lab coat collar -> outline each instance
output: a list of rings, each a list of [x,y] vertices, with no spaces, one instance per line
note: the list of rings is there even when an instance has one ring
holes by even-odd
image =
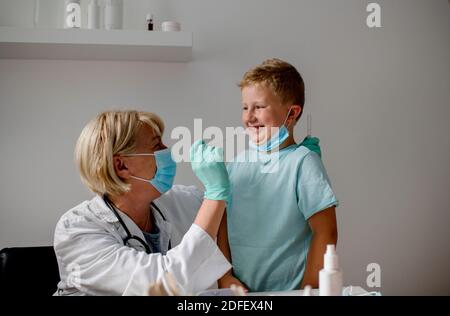
[[[106,204],[102,196],[97,195],[91,202],[91,209],[94,213],[97,216],[102,220],[103,220],[109,223],[115,223],[119,221],[115,215]]]
[[[101,220],[113,225],[115,227],[114,229],[118,230],[122,238],[126,238],[126,234],[125,230],[119,222],[118,218],[116,216],[105,202],[102,196],[97,195],[91,202],[90,208],[95,215]],[[143,240],[145,240],[143,233],[140,229],[128,215],[117,209],[119,215],[127,227],[131,234],[140,238]],[[136,245],[132,244],[135,249],[144,251],[145,249],[143,246],[137,243]]]
[[[113,223],[118,222],[118,220],[114,213],[110,209],[101,196],[97,195],[91,202],[91,208],[95,214],[101,219],[109,223]],[[158,228],[165,226],[168,224],[162,217],[160,213],[153,207],[151,207],[152,212],[156,222],[157,222]],[[119,210],[120,214],[125,214]],[[157,207],[161,210],[160,206]]]
[[[160,231],[160,246],[163,253],[167,252],[169,249],[169,242],[171,237],[172,229],[172,225],[168,221],[164,220],[160,213],[153,207],[151,207],[152,212],[155,223]],[[99,218],[109,223],[118,225],[118,220],[114,213],[110,209],[106,204],[102,196],[97,195],[91,202],[91,209],[95,214]],[[131,234],[139,237],[144,240],[146,240],[142,232],[138,226],[124,213],[118,210],[120,215],[129,229]],[[162,213],[164,209],[159,203],[158,207]],[[123,229],[121,227],[121,232]]]

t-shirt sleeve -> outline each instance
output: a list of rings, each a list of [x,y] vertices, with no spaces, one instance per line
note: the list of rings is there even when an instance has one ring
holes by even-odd
[[[332,206],[338,206],[339,203],[332,189],[331,184],[322,161],[316,153],[311,151],[305,157],[302,162],[298,171],[297,194],[298,206],[307,221],[312,215]]]

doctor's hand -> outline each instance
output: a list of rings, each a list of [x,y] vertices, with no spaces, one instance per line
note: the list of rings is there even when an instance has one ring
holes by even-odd
[[[312,137],[306,136],[302,143],[299,145],[303,146],[316,153],[320,156],[318,157],[322,157],[321,149],[319,145],[320,140],[316,137]]]
[[[212,200],[223,200],[228,201],[230,190],[230,186],[228,174],[224,163],[223,154],[223,149],[206,145],[203,140],[199,140],[192,145],[190,151],[190,157],[192,169],[205,188],[205,199]]]

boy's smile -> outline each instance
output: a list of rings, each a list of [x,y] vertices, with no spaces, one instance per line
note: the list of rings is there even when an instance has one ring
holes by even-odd
[[[244,127],[248,130],[251,141],[257,144],[262,144],[271,138],[273,131],[274,133],[273,127],[280,127],[284,122],[289,111],[289,106],[282,104],[281,100],[272,90],[263,84],[256,84],[243,87],[242,90],[242,119]],[[286,125],[293,122],[288,119]]]

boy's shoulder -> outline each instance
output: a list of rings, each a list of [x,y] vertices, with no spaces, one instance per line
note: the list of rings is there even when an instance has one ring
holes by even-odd
[[[320,159],[319,155],[317,153],[302,145],[296,144],[297,145],[293,145],[293,147],[287,156],[288,157],[297,161],[300,162],[306,159],[311,160],[315,160]]]
[[[290,171],[297,170],[302,173],[306,170],[311,170],[324,169],[323,163],[319,155],[315,152],[302,145],[293,145],[295,146],[285,157],[280,159],[280,167],[292,170]]]
[[[301,158],[302,163],[311,164],[322,164],[322,162],[321,158],[315,151],[311,150],[306,147],[302,145],[298,145],[298,148],[296,149],[296,153],[299,158],[300,160]]]
[[[295,153],[299,156],[300,156],[304,157],[313,152],[305,146],[304,146],[300,144],[297,144],[292,146],[295,146]]]

